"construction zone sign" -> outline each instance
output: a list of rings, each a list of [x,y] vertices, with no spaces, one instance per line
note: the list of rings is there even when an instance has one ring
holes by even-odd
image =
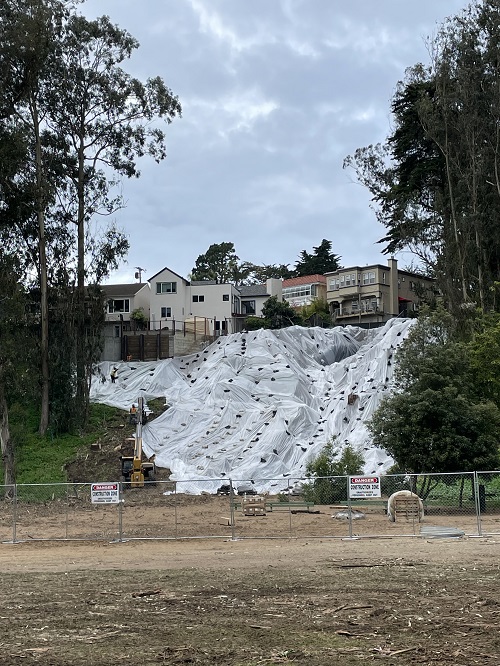
[[[380,476],[367,476],[363,477],[349,476],[349,498],[368,498],[381,497],[381,491]]]
[[[91,484],[91,504],[112,504],[119,503],[119,483],[97,483],[95,484]]]

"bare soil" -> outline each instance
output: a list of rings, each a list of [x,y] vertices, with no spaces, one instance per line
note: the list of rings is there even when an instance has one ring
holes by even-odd
[[[330,539],[130,541],[125,543],[95,542],[34,542],[18,544],[0,543],[0,565],[3,571],[0,610],[2,625],[0,640],[2,666],[36,664],[55,666],[96,666],[125,663],[130,666],[165,664],[215,664],[224,666],[356,664],[381,660],[388,665],[499,664],[500,644],[498,629],[500,610],[499,543],[496,539],[433,539],[413,538],[345,540]]]
[[[232,517],[228,497],[164,495],[167,484],[127,492],[124,506],[92,506],[84,482],[116,480],[119,455],[129,454],[128,427],[123,418],[110,426],[100,448],[82,453],[67,469],[73,485],[65,500],[20,502],[16,509],[16,538],[23,543],[12,543],[14,507],[5,502],[0,505],[0,566],[3,572],[0,599],[0,665],[81,666],[217,665],[224,666],[331,665],[351,666],[380,661],[388,666],[491,665],[500,663],[500,579],[499,575],[500,514],[487,515],[483,527],[499,537],[427,539],[419,536],[419,525],[411,522],[389,523],[381,507],[365,512],[364,519],[352,523],[352,534],[361,536],[384,535],[380,538],[349,539],[349,523],[332,517],[340,507],[314,506],[315,513],[276,511],[261,517],[244,517],[239,510]],[[436,511],[426,517],[426,524],[456,527],[471,535],[477,529],[475,516]],[[38,541],[38,539],[86,539],[82,541]],[[166,469],[159,479],[169,479]]]

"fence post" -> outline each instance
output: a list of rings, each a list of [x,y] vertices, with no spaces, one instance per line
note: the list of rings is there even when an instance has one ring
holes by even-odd
[[[174,522],[175,520],[174,531],[175,539],[179,538],[178,537],[178,526],[177,505],[177,482],[174,482]]]
[[[292,536],[292,513],[290,503],[290,479],[287,479],[287,500],[289,504],[289,533],[290,539]]]
[[[351,539],[353,538],[352,531],[352,507],[351,502],[350,491],[349,476],[346,477],[347,491],[348,512],[349,532],[349,538]]]
[[[478,475],[476,471],[473,472],[474,491],[475,505],[477,522],[478,536],[482,536],[481,511],[480,499],[479,494],[479,482]]]
[[[17,542],[17,484],[14,484],[13,489],[13,535],[12,542],[15,543]]]
[[[67,541],[68,537],[69,514],[69,484],[66,484],[66,496],[65,517],[65,538]]]
[[[118,542],[123,543],[123,509],[124,499],[122,496],[122,484],[120,481],[118,485],[119,489],[118,515]]]
[[[230,487],[230,513],[231,535],[231,539],[232,541],[236,540],[235,531],[235,518],[234,495],[234,491],[232,479],[230,477],[229,481]]]

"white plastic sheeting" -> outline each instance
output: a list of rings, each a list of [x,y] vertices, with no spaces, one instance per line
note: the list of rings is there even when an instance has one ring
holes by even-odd
[[[372,416],[382,397],[391,387],[395,349],[406,336],[411,325],[411,320],[393,319],[381,328],[369,330],[353,327],[328,329],[295,327],[274,331],[262,330],[223,337],[200,353],[158,362],[101,364],[91,386],[91,400],[128,410],[140,395],[145,398],[164,397],[170,408],[143,428],[143,444],[146,455],[156,454],[157,466],[170,468],[174,480],[183,481],[182,492],[215,492],[223,479],[252,480],[257,490],[277,492],[287,487],[287,480],[303,477],[307,462],[318,455],[327,442],[334,436],[341,447],[349,443],[364,456],[366,474],[384,472],[393,463],[384,451],[372,446],[365,423]],[[119,370],[115,385],[110,382],[109,374],[113,364]]]

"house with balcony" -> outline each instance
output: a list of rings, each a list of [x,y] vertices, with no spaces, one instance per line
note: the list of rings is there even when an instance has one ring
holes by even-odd
[[[366,326],[381,325],[393,317],[402,316],[407,317],[416,312],[421,304],[427,300],[430,294],[435,292],[435,281],[414,273],[398,269],[397,260],[391,257],[387,266],[380,264],[346,267],[326,274],[327,292],[327,301],[336,325],[348,324]]]
[[[282,293],[283,299],[287,301],[292,307],[299,308],[310,304],[315,300],[327,301],[327,291],[326,276],[318,274],[287,279],[282,281]]]

